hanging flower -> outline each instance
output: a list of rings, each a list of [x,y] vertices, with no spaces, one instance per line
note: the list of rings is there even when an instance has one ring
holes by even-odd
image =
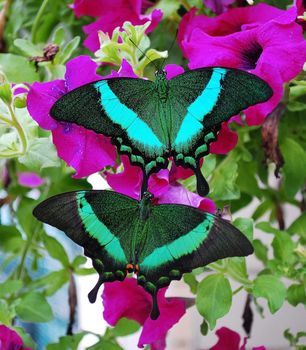
[[[29,348],[24,348],[22,338],[13,330],[4,325],[0,325],[0,349],[3,350],[32,350]]]
[[[67,164],[73,167],[76,171],[75,178],[79,178],[87,176],[100,170],[106,166],[111,166],[115,165],[116,153],[115,147],[110,143],[110,138],[104,136],[82,127],[75,124],[58,122],[51,117],[49,112],[53,104],[64,94],[84,84],[104,78],[97,74],[96,75],[97,64],[87,56],[80,56],[68,62],[66,68],[65,80],[56,80],[44,83],[37,82],[33,84],[28,94],[27,103],[28,111],[35,121],[44,129],[51,130],[53,138],[53,142],[57,149],[59,157],[66,161]],[[122,66],[119,72],[114,72],[105,78],[119,76],[136,77],[127,61],[123,61]]]
[[[71,6],[77,17],[86,16],[99,17],[96,21],[83,27],[84,32],[88,35],[83,45],[94,52],[100,48],[98,36],[98,31],[102,31],[111,35],[112,31],[117,27],[121,27],[125,21],[129,21],[134,25],[141,25],[151,20],[151,24],[146,32],[150,32],[155,28],[162,18],[162,11],[155,9],[149,14],[145,14],[148,8],[154,4],[147,0],[118,0],[114,1],[106,0],[75,0],[73,5]]]
[[[151,320],[150,315],[152,304],[152,297],[141,287],[137,284],[137,280],[133,278],[127,278],[121,282],[105,283],[102,296],[104,308],[103,317],[110,325],[115,326],[118,321],[124,317],[136,321],[143,326],[141,334],[138,343],[138,347],[142,347],[146,344],[151,344],[151,349],[162,350],[165,348],[165,340],[167,333],[181,318],[185,313],[186,307],[185,302],[177,298],[165,298],[166,288],[159,290],[157,298],[160,312],[160,316],[155,320]]]
[[[226,327],[222,327],[216,331],[216,335],[217,335],[219,339],[216,345],[215,345],[208,350],[246,350],[247,340],[246,336],[243,340],[243,343],[240,347],[241,338],[239,334]],[[265,350],[267,349],[263,346],[258,346],[260,347],[253,347],[252,350]]]
[[[274,94],[272,98],[266,102],[245,109],[246,120],[249,125],[257,125],[262,123],[264,119],[277,105],[281,101],[283,94],[283,84],[294,78],[301,70],[306,59],[306,43],[302,34],[302,29],[296,22],[296,8],[294,7],[286,11],[280,10],[264,4],[255,6],[233,9],[215,19],[209,19],[204,16],[195,16],[194,11],[187,14],[180,27],[179,41],[185,55],[189,60],[189,67],[192,69],[207,66],[222,66],[238,68],[248,71],[262,78],[272,87]]]

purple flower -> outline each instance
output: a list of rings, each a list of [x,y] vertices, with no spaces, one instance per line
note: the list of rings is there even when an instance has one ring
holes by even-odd
[[[21,172],[17,174],[18,178],[18,183],[22,186],[26,187],[35,188],[40,186],[45,183],[45,180],[43,179],[37,174],[33,172]]]
[[[162,12],[159,10],[154,10],[149,14],[145,14],[148,8],[154,4],[147,0],[118,0],[114,1],[110,0],[75,0],[72,6],[74,12],[78,17],[83,16],[99,17],[96,21],[83,27],[84,31],[88,36],[84,42],[84,46],[94,52],[100,48],[98,36],[98,31],[100,30],[111,35],[112,31],[117,27],[121,27],[125,21],[129,21],[134,25],[139,25],[151,21],[151,24],[146,32],[152,31],[160,21],[162,17]]]
[[[3,350],[32,350],[29,348],[24,348],[23,345],[23,341],[21,337],[13,330],[4,325],[0,325],[0,349]]]
[[[192,175],[192,171],[184,169],[173,164],[171,170],[163,169],[158,172],[151,175],[148,184],[148,189],[154,196],[154,201],[159,204],[166,203],[184,204],[196,207],[211,213],[215,213],[216,207],[214,202],[208,198],[204,198],[195,193],[189,191],[178,182],[179,179],[185,179]],[[106,179],[111,187],[114,190],[137,199],[139,199],[143,174],[142,170],[139,167],[131,165],[127,156],[122,156],[121,159],[124,166],[124,171],[116,174],[107,173]]]
[[[250,107],[245,111],[247,124],[252,125],[261,124],[266,116],[274,109],[281,100],[283,95],[283,84],[294,78],[301,70],[306,59],[306,43],[302,34],[302,29],[296,22],[296,7],[285,11],[263,4],[250,7],[233,9],[213,19],[205,16],[195,16],[194,10],[187,14],[180,25],[179,40],[185,56],[189,59],[189,67],[192,69],[207,66],[223,66],[243,69],[257,75],[269,83],[275,93],[269,101]]]
[[[29,112],[35,121],[44,129],[51,130],[53,138],[53,142],[57,149],[59,157],[76,170],[75,178],[80,178],[89,175],[100,170],[106,166],[115,164],[116,154],[115,147],[110,143],[110,139],[102,135],[99,135],[78,125],[74,124],[58,122],[51,117],[49,113],[50,109],[57,99],[66,93],[84,84],[104,78],[96,74],[97,64],[91,60],[88,56],[80,56],[67,62],[65,80],[56,80],[44,83],[37,82],[33,84],[29,92],[27,100],[27,107]],[[124,63],[122,69],[128,64]]]
[[[216,335],[217,335],[219,339],[216,345],[215,345],[208,350],[246,350],[247,338],[245,337],[241,346],[240,345],[241,338],[239,334],[226,327],[222,327],[216,331]],[[263,346],[259,346],[261,347],[253,347],[252,350],[265,350],[267,349]]]
[[[151,320],[150,315],[152,304],[152,297],[142,287],[138,286],[136,278],[127,278],[122,282],[117,281],[110,283],[105,283],[102,296],[104,308],[103,317],[110,325],[115,326],[118,321],[124,317],[136,321],[143,326],[141,334],[138,343],[138,347],[142,347],[146,344],[151,344],[151,349],[162,350],[165,348],[165,338],[169,329],[178,322],[185,313],[186,307],[184,302],[178,298],[165,298],[166,288],[159,290],[158,295],[158,303],[160,311],[160,315],[157,320]]]

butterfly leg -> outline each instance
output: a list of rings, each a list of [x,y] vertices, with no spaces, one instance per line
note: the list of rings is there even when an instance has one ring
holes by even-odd
[[[199,195],[203,197],[207,195],[209,192],[209,186],[201,171],[199,163],[197,163],[197,166],[194,171],[196,176],[197,182],[197,191]]]

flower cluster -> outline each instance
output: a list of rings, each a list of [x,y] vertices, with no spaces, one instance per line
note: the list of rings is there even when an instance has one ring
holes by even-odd
[[[189,61],[189,68],[193,69],[206,66],[221,66],[237,68],[249,71],[265,80],[272,88],[275,95],[267,102],[250,107],[245,111],[247,124],[252,125],[257,125],[262,123],[267,115],[276,107],[283,97],[283,84],[294,78],[301,70],[306,59],[306,44],[303,36],[302,27],[296,23],[297,13],[296,6],[285,11],[265,4],[259,4],[255,6],[231,9],[227,12],[213,18],[202,15],[197,16],[195,7],[185,15],[180,24],[178,37],[180,45],[185,56]]]

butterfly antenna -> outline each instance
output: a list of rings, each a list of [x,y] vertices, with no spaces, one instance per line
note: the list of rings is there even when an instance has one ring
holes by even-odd
[[[155,67],[158,71],[159,69],[159,67],[148,57],[144,51],[140,49],[136,43],[130,38],[129,39],[134,46],[150,61]]]
[[[169,54],[171,51],[174,45],[174,44],[176,41],[178,34],[178,30],[177,28],[176,33],[168,50],[168,56],[164,58],[160,66],[159,70],[161,70],[164,65],[166,60],[169,56]]]

